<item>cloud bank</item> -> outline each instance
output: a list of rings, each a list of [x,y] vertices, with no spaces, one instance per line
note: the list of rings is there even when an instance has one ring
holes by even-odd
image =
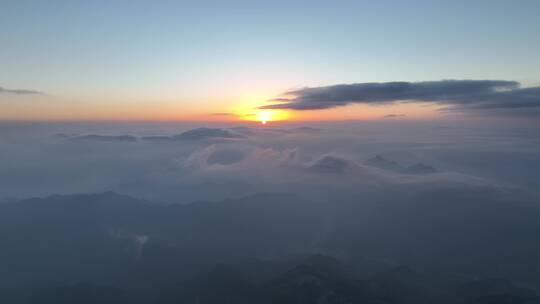
[[[422,102],[439,104],[455,110],[480,109],[501,109],[534,108],[540,107],[540,87],[532,87],[522,88],[518,82],[502,80],[440,80],[442,81],[365,83],[345,84],[317,87],[309,87],[285,92],[283,96],[292,96],[288,98],[279,98],[271,100],[278,103],[261,107],[261,109],[286,109],[303,110],[326,109],[357,103],[362,104],[389,104],[399,102]]]
[[[153,201],[168,202],[189,202],[197,200],[217,200],[260,193],[300,193],[318,198],[335,194],[353,194],[378,187],[389,189],[413,188],[432,189],[439,187],[481,186],[508,183],[528,188],[538,184],[539,157],[536,130],[527,131],[501,126],[486,129],[478,127],[434,123],[403,122],[397,119],[376,123],[345,122],[341,124],[292,125],[269,128],[228,125],[209,127],[174,125],[115,125],[111,126],[62,124],[35,125],[13,124],[0,129],[0,180],[4,181],[0,187],[0,197],[19,197],[40,196],[56,193],[62,194],[113,191]]]

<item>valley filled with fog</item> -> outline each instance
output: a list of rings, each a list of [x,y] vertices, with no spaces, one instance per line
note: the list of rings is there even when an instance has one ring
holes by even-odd
[[[0,236],[3,248],[0,252],[0,300],[4,303],[81,303],[90,298],[103,303],[504,303],[539,303],[540,280],[540,129],[535,126],[505,126],[449,122],[386,121],[362,122],[247,124],[129,123],[3,123],[0,132]]]

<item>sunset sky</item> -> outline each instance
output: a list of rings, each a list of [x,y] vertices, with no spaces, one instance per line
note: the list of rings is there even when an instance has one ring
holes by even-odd
[[[312,1],[165,1],[155,5],[153,1],[15,1],[5,0],[0,7],[0,120],[181,120],[238,121],[382,119],[444,119],[470,113],[498,117],[519,108],[518,118],[528,113],[538,113],[540,76],[540,1],[530,1]],[[509,83],[469,83],[470,80],[508,81]],[[470,91],[455,95],[455,85]],[[398,96],[394,92],[393,82],[401,82]],[[365,83],[377,83],[374,95],[371,86]],[[463,81],[448,84],[447,80]]]

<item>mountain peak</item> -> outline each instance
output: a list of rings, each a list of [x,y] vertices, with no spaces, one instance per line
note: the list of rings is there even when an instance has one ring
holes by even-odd
[[[187,140],[196,140],[212,138],[240,138],[244,136],[237,134],[225,129],[215,128],[211,128],[203,127],[189,130],[182,133],[173,137],[176,139]]]
[[[365,165],[382,169],[394,171],[398,171],[402,170],[402,167],[396,162],[392,160],[389,160],[385,158],[378,154],[375,157],[371,158],[364,162],[364,166]]]
[[[343,173],[350,165],[348,161],[344,159],[334,156],[328,155],[319,159],[314,163],[309,168],[320,172],[331,173]]]
[[[404,173],[409,174],[429,174],[436,173],[439,171],[438,170],[431,166],[423,164],[424,163],[420,163],[407,167],[404,171]]]

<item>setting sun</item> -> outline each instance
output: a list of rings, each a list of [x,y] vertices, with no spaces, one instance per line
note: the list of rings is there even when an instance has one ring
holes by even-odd
[[[257,120],[261,122],[261,124],[265,125],[268,121],[272,121],[273,116],[274,116],[272,111],[259,111],[261,112],[257,112],[256,115]]]
[[[280,121],[287,120],[290,118],[290,112],[282,110],[258,110],[250,117],[246,120],[257,121],[264,125],[270,122]]]
[[[265,105],[265,100],[267,100],[271,97],[264,95],[246,95],[240,103],[236,104],[233,108],[228,111],[232,113],[241,120],[247,121],[258,122],[264,125],[270,122],[280,121],[292,119],[291,118],[292,111],[282,110],[263,110],[259,109],[260,106]]]

